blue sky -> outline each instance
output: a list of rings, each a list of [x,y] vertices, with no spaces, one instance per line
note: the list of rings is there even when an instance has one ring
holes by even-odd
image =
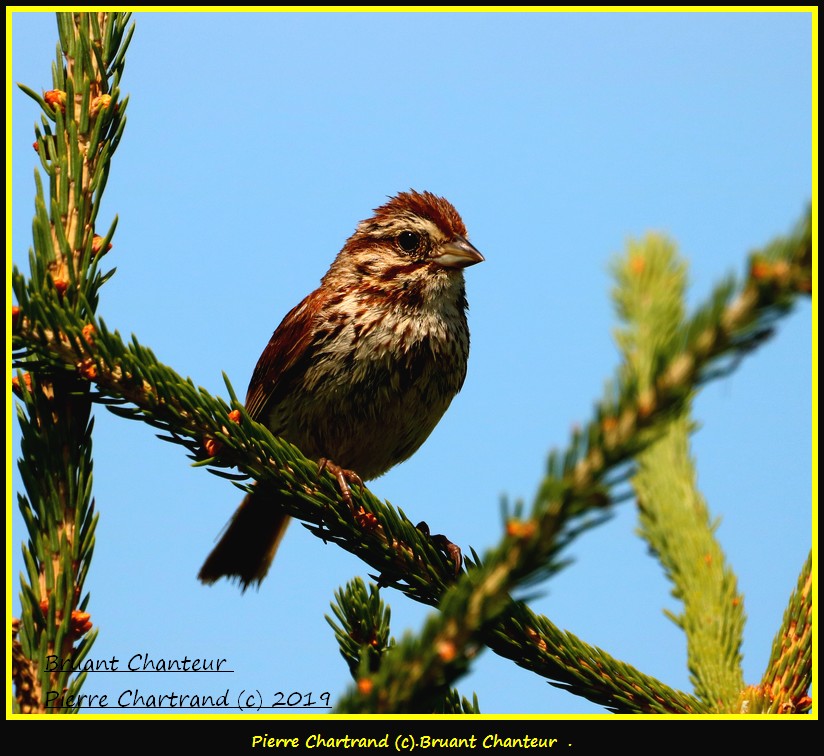
[[[314,287],[355,225],[391,194],[411,188],[443,194],[457,207],[486,262],[466,271],[472,346],[467,381],[439,426],[415,457],[369,485],[374,492],[464,547],[482,553],[501,537],[500,498],[532,500],[550,449],[566,447],[573,426],[585,423],[618,363],[608,262],[632,239],[656,229],[673,237],[689,264],[689,305],[700,303],[723,276],[742,273],[747,252],[789,230],[812,197],[811,13],[216,13],[139,13],[122,88],[130,97],[126,135],[115,157],[99,219],[120,218],[108,261],[118,272],[102,291],[98,314],[126,337],[132,333],[181,374],[224,397],[223,370],[242,396],[261,350],[284,314]],[[182,449],[158,442],[147,425],[124,421],[98,408],[95,427],[95,497],[100,519],[89,588],[92,622],[101,629],[92,657],[228,657],[232,676],[91,675],[83,691],[115,695],[131,687],[157,693],[252,689],[342,694],[351,679],[325,620],[335,589],[369,569],[352,556],[317,539],[293,522],[265,584],[243,595],[229,583],[204,588],[194,576],[240,497],[230,484],[189,466]],[[812,306],[802,301],[770,341],[730,376],[705,387],[694,402],[697,429],[693,441],[700,490],[720,523],[717,533],[745,597],[744,673],[748,684],[759,681],[791,590],[810,547],[812,508]],[[691,691],[683,636],[661,610],[679,611],[657,563],[637,536],[632,502],[619,504],[611,521],[577,540],[566,554],[574,563],[541,588],[531,606],[561,627],[675,688]],[[489,714],[602,713],[601,709],[486,651],[456,687]],[[13,260],[24,267],[32,237],[35,104],[15,88],[12,102]],[[47,91],[57,37],[53,13],[14,13],[11,79]],[[430,610],[386,590],[395,636],[420,628]],[[20,573],[24,528],[14,506],[12,576]]]

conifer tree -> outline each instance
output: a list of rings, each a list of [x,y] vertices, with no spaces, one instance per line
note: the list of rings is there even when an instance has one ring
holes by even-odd
[[[268,480],[287,496],[288,513],[304,522],[315,535],[360,557],[380,576],[371,586],[356,578],[338,591],[329,620],[354,683],[336,705],[339,713],[476,713],[480,702],[464,697],[454,688],[484,647],[561,687],[617,713],[805,713],[811,709],[812,645],[812,555],[799,555],[800,571],[762,679],[747,683],[740,668],[744,615],[735,576],[717,540],[708,506],[697,489],[690,451],[691,400],[702,385],[737,367],[742,358],[775,334],[775,325],[812,287],[812,235],[809,209],[790,232],[749,256],[740,279],[723,281],[691,315],[684,306],[686,264],[671,241],[655,234],[629,244],[625,255],[614,262],[614,300],[622,326],[617,337],[624,361],[589,419],[562,448],[552,453],[532,504],[511,507],[500,542],[482,556],[471,552],[457,578],[448,553],[421,527],[364,488],[352,490],[357,518],[340,501],[333,478],[318,475],[318,464],[250,418],[226,379],[227,398],[214,397],[157,360],[150,349],[109,329],[98,314],[98,293],[112,272],[103,271],[117,221],[99,232],[96,218],[112,161],[123,134],[128,100],[119,90],[133,29],[128,13],[57,13],[59,44],[52,88],[43,94],[21,85],[42,110],[35,143],[45,183],[38,172],[29,273],[13,268],[12,338],[18,418],[22,431],[19,465],[24,488],[17,498],[28,532],[20,587],[21,617],[12,621],[15,713],[73,713],[85,677],[54,666],[53,657],[82,661],[94,642],[85,583],[93,556],[97,518],[91,484],[94,405],[157,429],[165,439],[185,448],[196,464],[243,487],[257,480]],[[564,566],[559,555],[582,531],[598,526],[622,492],[617,482],[629,475],[637,503],[641,535],[658,558],[683,608],[673,619],[686,635],[692,692],[677,691],[556,626],[513,595],[524,583],[550,579]],[[388,588],[438,609],[416,635],[392,640],[385,597]]]

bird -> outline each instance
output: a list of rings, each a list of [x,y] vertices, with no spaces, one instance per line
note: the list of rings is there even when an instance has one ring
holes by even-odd
[[[244,407],[251,417],[319,463],[319,475],[327,470],[336,476],[344,498],[350,502],[348,483],[375,479],[414,454],[427,439],[465,382],[470,342],[464,269],[486,259],[470,242],[462,217],[449,201],[430,192],[410,190],[391,196],[371,217],[358,223],[316,288],[285,316],[260,356],[249,383]],[[223,577],[238,581],[244,591],[252,584],[259,585],[268,572],[289,520],[271,483],[257,482],[241,503],[199,572],[199,580],[209,585]]]

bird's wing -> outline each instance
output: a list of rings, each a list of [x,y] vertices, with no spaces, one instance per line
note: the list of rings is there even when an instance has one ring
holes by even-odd
[[[291,370],[306,354],[316,336],[316,317],[321,308],[324,295],[317,289],[288,313],[273,334],[257,363],[248,388],[245,406],[251,417],[264,423],[268,408],[290,392],[292,380]]]

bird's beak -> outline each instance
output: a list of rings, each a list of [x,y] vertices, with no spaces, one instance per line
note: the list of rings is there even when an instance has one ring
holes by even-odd
[[[440,245],[435,254],[432,258],[434,262],[443,267],[461,269],[476,264],[485,260],[484,256],[465,238],[458,236],[453,241]]]

